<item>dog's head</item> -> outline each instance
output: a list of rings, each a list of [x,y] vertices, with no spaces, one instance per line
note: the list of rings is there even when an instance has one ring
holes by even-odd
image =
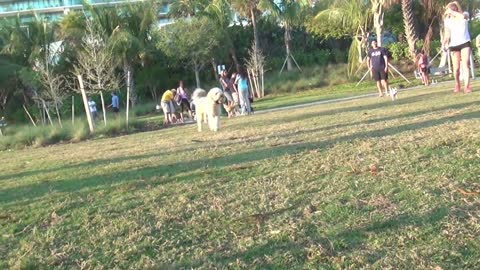
[[[230,113],[231,112],[235,109],[235,105],[233,105],[223,104],[223,106],[226,112]]]
[[[216,87],[211,89],[210,90],[207,95],[207,97],[211,99],[214,103],[218,104],[222,104],[223,102],[224,97],[223,92],[222,90]]]

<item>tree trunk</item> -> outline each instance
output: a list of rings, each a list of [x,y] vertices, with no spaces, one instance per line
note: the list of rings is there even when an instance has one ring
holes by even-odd
[[[238,72],[240,71],[240,67],[236,53],[236,51],[234,47],[232,47],[234,46],[230,47],[229,51],[233,61],[236,68],[237,73]],[[218,79],[217,80],[218,82]]]
[[[212,67],[213,69],[216,82],[218,82],[220,78],[219,79],[219,75],[217,71],[217,64],[214,58],[212,58],[211,61]]]
[[[55,106],[56,112],[60,127],[64,128],[63,127],[60,114],[58,107],[58,105],[55,101]]]
[[[286,51],[287,65],[287,71],[291,71],[293,68],[291,54],[291,50],[290,46],[291,40],[291,28],[289,24],[286,24],[285,26],[284,39]]]
[[[126,79],[130,81],[129,83],[130,91],[130,96],[132,107],[137,103],[138,99],[138,97],[135,86],[134,85],[134,78],[133,80],[134,75],[133,68],[130,62],[129,61],[125,61],[124,64],[124,74]],[[130,71],[130,78],[128,79],[127,77],[129,73]]]
[[[87,96],[85,92],[83,81],[83,79],[81,75],[77,75],[77,80],[78,78],[80,88],[85,111],[89,127],[90,133],[93,133],[94,129],[93,123],[90,110],[88,105]]]
[[[53,126],[53,122],[49,113],[49,111],[44,100],[42,100],[43,108],[51,125]]]
[[[259,51],[259,39],[257,27],[256,21],[255,10],[256,9],[252,8],[250,9],[252,25],[254,34],[255,50],[258,51]]]
[[[106,110],[105,105],[103,94],[103,93],[101,90],[100,92],[101,101],[102,105],[102,109],[103,115],[104,125],[107,126]]]
[[[409,47],[409,51],[411,59],[414,60],[415,58],[415,44],[418,38],[417,37],[415,30],[414,23],[413,2],[412,0],[402,0],[402,9],[403,17],[405,28],[405,33],[407,41]]]
[[[196,62],[198,61],[194,61],[194,68],[196,83],[196,87],[199,88],[200,88],[200,74],[199,76],[200,69],[200,65]]]
[[[384,9],[382,0],[378,0],[376,1],[372,1],[372,6],[374,19],[374,26],[376,34],[377,42],[378,46],[380,47],[382,46],[383,28]]]

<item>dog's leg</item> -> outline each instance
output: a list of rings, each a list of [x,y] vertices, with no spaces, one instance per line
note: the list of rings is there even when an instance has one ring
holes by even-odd
[[[198,132],[201,132],[202,130],[202,114],[198,114],[197,117],[197,128]]]
[[[219,121],[219,117],[217,116],[209,116],[209,122],[208,120],[210,130],[215,131],[213,132],[217,132],[219,129],[220,122]]]

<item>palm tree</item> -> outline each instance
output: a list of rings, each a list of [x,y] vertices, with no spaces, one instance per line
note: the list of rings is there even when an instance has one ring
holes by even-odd
[[[255,51],[260,51],[259,32],[258,34],[257,23],[257,17],[260,12],[259,7],[260,1],[262,0],[231,0],[231,4],[232,6],[235,10],[237,12],[241,15],[245,17],[250,18],[250,21],[252,25],[254,36],[254,41]]]
[[[382,46],[382,41],[384,27],[383,29],[383,20],[385,12],[385,10],[392,6],[394,3],[395,5],[396,0],[371,0],[372,12],[375,31],[376,32],[377,42],[378,46]]]
[[[65,92],[63,86],[65,81],[63,76],[57,72],[55,64],[58,59],[59,51],[53,51],[61,46],[54,46],[56,39],[56,33],[57,25],[54,23],[48,23],[35,16],[33,21],[26,23],[21,23],[19,18],[4,25],[2,38],[4,45],[2,52],[13,57],[17,60],[19,65],[23,66],[22,71],[23,76],[20,76],[22,83],[28,90],[28,95],[48,114],[49,106],[53,104],[60,125],[62,125],[59,107],[62,103]]]
[[[119,11],[115,9],[103,8],[94,8],[87,6],[91,12],[95,21],[100,24],[105,33],[109,36],[109,43],[112,47],[119,61],[119,65],[123,67],[124,75],[130,74],[130,78],[125,79],[130,82],[131,97],[132,105],[135,105],[138,97],[135,85],[134,75],[135,67],[140,66],[142,69],[148,61],[150,55],[155,45],[150,43],[151,35],[151,29],[157,19],[156,13],[157,9],[156,1],[151,0],[145,2],[128,4]]]
[[[352,44],[349,51],[348,66],[348,74],[351,75],[358,66],[363,62],[364,58],[363,51],[367,48],[368,34],[368,30],[372,21],[372,16],[370,10],[370,2],[362,0],[333,0],[328,3],[319,2],[320,9],[316,15],[307,22],[307,30],[321,36],[337,38],[348,36],[352,38]]]
[[[291,34],[293,27],[299,24],[300,20],[299,20],[303,7],[308,6],[308,1],[304,0],[271,0],[267,1],[262,1],[261,4],[262,9],[268,11],[283,25],[284,31],[284,40],[286,52],[287,67],[287,71],[291,71],[293,67],[292,63],[291,46]]]
[[[213,0],[206,7],[203,12],[203,14],[213,20],[219,27],[223,31],[224,41],[224,45],[227,47],[235,65],[237,71],[238,73],[240,65],[238,61],[236,51],[233,42],[231,33],[228,29],[233,21],[233,11],[230,4],[230,0]],[[212,59],[213,63],[214,72],[216,65]],[[217,71],[214,75],[218,76]]]
[[[407,41],[409,49],[409,53],[412,60],[415,59],[415,44],[418,39],[417,34],[415,30],[415,26],[413,8],[413,0],[402,0],[402,10],[405,29],[405,34]]]

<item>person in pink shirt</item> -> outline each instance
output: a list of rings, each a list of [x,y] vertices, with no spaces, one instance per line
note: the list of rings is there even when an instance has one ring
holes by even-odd
[[[429,84],[429,63],[427,55],[426,55],[424,50],[422,49],[420,53],[417,57],[417,61],[418,69],[420,70],[421,78],[422,76],[422,81],[425,86],[428,86]]]
[[[189,113],[189,116],[192,120],[192,112],[189,100],[188,92],[185,89],[183,81],[181,80],[177,89],[175,99],[176,103],[181,107],[180,116],[181,121],[184,122],[183,112],[186,111]]]

